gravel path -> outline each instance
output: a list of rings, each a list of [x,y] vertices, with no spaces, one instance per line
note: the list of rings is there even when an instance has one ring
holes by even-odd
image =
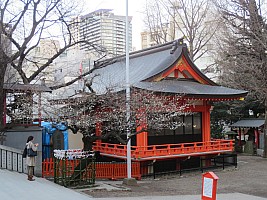
[[[165,175],[157,176],[155,180],[152,178],[144,178],[140,181],[138,181],[138,186],[127,186],[127,188],[119,181],[105,182],[107,183],[121,189],[117,190],[108,191],[104,189],[100,190],[85,190],[84,192],[93,197],[99,198],[108,197],[124,197],[129,196],[133,197],[138,196],[150,196],[185,195],[197,195],[201,194],[201,181],[202,175],[200,171],[191,172],[185,173],[180,178],[179,174]],[[222,168],[213,170],[213,171],[219,177],[217,193],[241,193],[263,197],[267,197],[267,159],[255,156],[238,155],[238,168],[236,169],[231,166],[222,170]]]

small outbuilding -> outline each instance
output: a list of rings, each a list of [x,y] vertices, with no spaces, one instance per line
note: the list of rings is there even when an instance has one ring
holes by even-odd
[[[265,119],[242,119],[231,125],[229,126],[236,129],[237,129],[237,136],[238,146],[242,146],[244,152],[252,154],[263,155],[264,147],[264,137],[263,128],[265,123]]]

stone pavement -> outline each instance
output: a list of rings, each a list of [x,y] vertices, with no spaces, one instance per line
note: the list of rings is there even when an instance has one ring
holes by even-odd
[[[152,200],[150,199],[157,200],[201,200],[201,195],[180,195],[178,196],[154,196],[134,197],[120,197],[94,198],[97,200]],[[119,191],[126,190],[130,190],[127,186],[121,187],[122,181],[116,181],[115,185],[113,181],[97,181],[96,183],[97,187],[88,190],[96,190],[98,189],[101,190],[105,189],[108,191],[115,191],[115,190]],[[258,197],[239,193],[230,193],[228,194],[217,194],[217,200],[267,200],[267,198]],[[82,189],[78,191],[82,191],[84,189]]]
[[[28,181],[25,174],[18,173],[0,169],[0,200],[27,200],[31,199],[46,200],[152,200],[150,199],[157,200],[199,200],[201,199],[200,195],[193,195],[171,196],[153,196],[140,197],[102,198],[93,198],[80,192],[82,190],[74,190],[70,189],[57,185],[52,182],[42,178],[36,178],[36,180],[32,182]],[[216,200],[267,200],[267,199],[238,193],[231,194],[219,194]],[[99,182],[99,189],[115,190],[120,188],[115,188],[110,185],[103,183]]]
[[[125,197],[117,198],[119,197],[113,198],[98,198],[95,200],[152,200],[150,199],[157,200],[201,200],[201,196],[199,195],[182,195],[180,196],[160,196],[154,197],[156,196],[137,197]],[[248,195],[237,193],[233,193],[231,194],[221,194],[217,195],[217,200],[266,200],[266,198],[262,198]]]
[[[27,175],[20,173],[13,172],[6,170],[0,170],[0,200],[28,200],[32,199],[41,200],[92,200],[93,198],[66,188],[55,184],[52,182],[42,178],[35,178],[36,180],[31,182],[27,180]]]

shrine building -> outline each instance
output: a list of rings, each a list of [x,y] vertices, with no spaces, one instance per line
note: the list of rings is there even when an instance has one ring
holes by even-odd
[[[192,114],[181,116],[185,125],[181,126],[174,130],[164,130],[159,134],[152,131],[141,132],[132,138],[131,147],[131,160],[141,164],[141,175],[149,174],[151,164],[156,162],[159,170],[176,170],[180,168],[183,161],[188,161],[185,167],[197,167],[203,164],[208,166],[209,162],[199,163],[201,158],[207,158],[226,153],[232,152],[234,148],[234,142],[230,140],[211,139],[210,120],[210,114],[212,106],[212,102],[229,101],[242,99],[247,95],[247,91],[240,90],[224,87],[217,84],[204,75],[193,62],[190,58],[186,44],[181,40],[177,40],[165,44],[130,53],[129,69],[130,77],[130,87],[160,93],[177,94],[181,94],[183,99],[190,103],[189,108]],[[95,66],[100,68],[93,73],[98,74],[95,78],[92,87],[97,93],[105,93],[105,89],[109,87],[116,88],[114,92],[125,91],[125,56],[120,56],[102,61],[96,62]],[[126,161],[126,145],[101,141],[97,141],[92,149],[99,151],[100,155],[111,160]],[[96,133],[101,134],[101,127],[97,127]]]

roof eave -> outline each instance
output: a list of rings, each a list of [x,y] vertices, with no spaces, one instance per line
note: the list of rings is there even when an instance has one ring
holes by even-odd
[[[247,95],[247,91],[246,93],[234,94],[213,94],[215,95],[207,94],[185,94],[186,99],[187,98],[198,99],[207,99],[213,101],[222,101],[237,100],[246,96]]]
[[[5,82],[3,89],[7,92],[24,92],[28,91],[37,92],[50,92],[51,94],[52,90],[50,88],[44,85],[25,84],[6,84]]]

